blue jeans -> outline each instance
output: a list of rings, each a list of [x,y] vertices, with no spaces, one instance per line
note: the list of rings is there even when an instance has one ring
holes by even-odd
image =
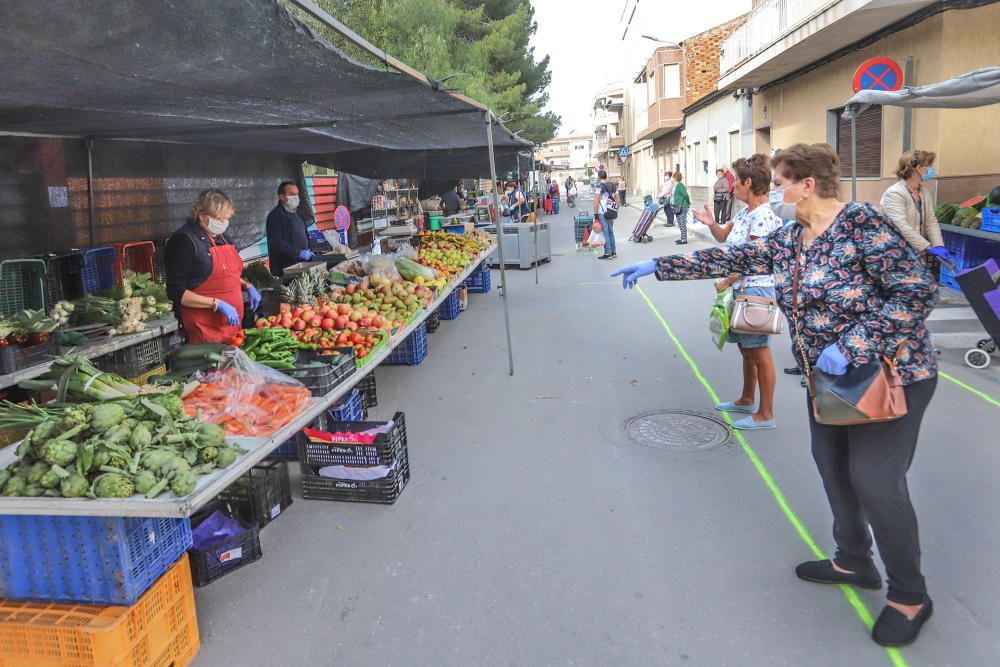
[[[616,252],[616,245],[614,233],[614,220],[610,220],[606,219],[604,214],[598,214],[598,215],[605,238],[605,244],[604,248],[605,254],[611,254]]]

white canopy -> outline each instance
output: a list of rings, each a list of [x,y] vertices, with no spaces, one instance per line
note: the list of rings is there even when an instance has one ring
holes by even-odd
[[[874,104],[905,107],[946,108],[970,108],[1000,103],[1000,67],[989,67],[970,72],[946,81],[917,87],[904,87],[895,92],[871,90],[863,90],[847,101],[845,106]]]

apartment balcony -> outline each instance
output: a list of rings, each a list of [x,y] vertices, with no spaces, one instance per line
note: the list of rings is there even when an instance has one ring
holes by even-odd
[[[547,160],[565,159],[569,159],[571,154],[569,150],[560,150],[558,151],[546,151],[542,153],[542,157]]]
[[[765,0],[721,44],[719,88],[751,88],[767,84],[889,26],[937,1],[930,0]]]
[[[637,141],[656,139],[682,126],[683,122],[683,116],[684,98],[668,98],[659,100],[648,107],[645,127],[639,130],[636,136]]]

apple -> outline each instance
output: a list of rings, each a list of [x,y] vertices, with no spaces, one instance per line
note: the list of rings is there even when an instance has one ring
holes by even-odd
[[[298,331],[302,331],[306,328],[306,324],[301,318],[296,318],[292,323],[293,328]]]
[[[363,317],[359,322],[360,327],[365,328],[367,328],[371,326],[372,322],[371,318],[365,317]]]
[[[308,321],[311,327],[318,328],[322,328],[323,320],[321,316],[317,315],[313,315]]]
[[[281,319],[280,324],[282,328],[290,329],[293,325],[293,319],[287,315]]]
[[[372,320],[372,325],[378,328],[382,328],[385,323],[385,319],[381,316],[376,315]]]
[[[346,286],[346,290],[345,290],[347,295],[354,295],[357,288],[355,284],[350,284]]]
[[[357,310],[351,312],[349,319],[353,322],[358,322],[363,316],[362,312]]]
[[[343,315],[338,315],[334,320],[334,327],[337,329],[344,329],[348,322],[348,318]]]
[[[358,323],[354,321],[351,321],[347,323],[347,327],[346,328],[351,331],[356,331],[359,327]]]
[[[350,305],[346,304],[338,304],[337,309],[338,315],[349,316],[352,310]]]

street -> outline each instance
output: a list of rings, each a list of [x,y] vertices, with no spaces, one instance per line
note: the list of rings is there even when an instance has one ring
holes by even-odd
[[[619,258],[608,262],[575,250],[572,216],[591,209],[583,187],[579,206],[550,217],[554,257],[538,271],[507,271],[516,374],[508,377],[503,312],[497,292],[470,295],[469,309],[430,336],[430,356],[418,367],[378,368],[379,419],[405,410],[412,480],[394,507],[301,500],[292,463],[295,504],[262,532],[264,559],[196,592],[203,647],[193,665],[604,665],[977,667],[995,664],[1000,644],[1000,605],[992,556],[1000,550],[995,511],[1000,507],[1000,455],[993,427],[1000,416],[1000,370],[972,371],[960,362],[964,347],[943,345],[942,376],[925,422],[908,482],[920,522],[924,572],[936,612],[913,647],[888,651],[871,642],[865,624],[881,610],[885,593],[809,584],[794,577],[796,563],[832,552],[831,517],[809,450],[805,395],[797,376],[778,374],[775,430],[723,436],[693,414],[722,419],[713,402],[736,398],[742,380],[739,356],[733,345],[719,352],[710,340],[706,319],[715,294],[709,282],[661,283],[647,277],[630,293],[608,274],[631,262],[678,251],[660,213],[646,245],[627,241],[639,211],[625,208],[616,224]],[[687,439],[632,423],[631,433],[660,439],[644,447],[630,438],[629,420],[658,411],[676,411],[692,429]],[[967,312],[944,300],[931,329],[952,336],[976,337]],[[772,339],[777,368],[794,365],[786,333]],[[707,235],[694,224],[689,249],[709,246]]]

